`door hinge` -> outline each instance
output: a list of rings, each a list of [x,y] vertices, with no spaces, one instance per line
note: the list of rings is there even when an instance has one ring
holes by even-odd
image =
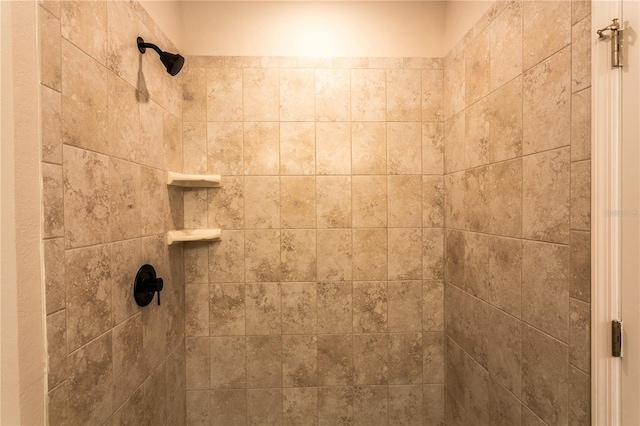
[[[623,30],[620,29],[619,19],[615,18],[610,25],[604,28],[597,30],[597,33],[600,39],[604,39],[606,37],[603,33],[606,31],[611,31],[611,57],[612,67],[617,68],[622,66],[622,44],[623,40],[622,36]]]
[[[614,320],[612,322],[612,357],[622,357],[622,321]]]

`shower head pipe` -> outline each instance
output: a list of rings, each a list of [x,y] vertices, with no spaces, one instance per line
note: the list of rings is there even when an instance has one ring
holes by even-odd
[[[146,51],[146,48],[151,48],[156,51],[159,55],[162,62],[165,66],[168,73],[173,76],[177,75],[183,67],[185,61],[183,56],[163,51],[155,44],[145,42],[142,37],[137,37],[137,43],[138,49],[143,55]]]

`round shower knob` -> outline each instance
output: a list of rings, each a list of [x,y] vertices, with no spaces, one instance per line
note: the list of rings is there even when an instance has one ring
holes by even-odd
[[[138,270],[134,283],[134,298],[137,304],[142,307],[147,306],[153,300],[154,294],[158,294],[158,305],[160,305],[160,293],[163,289],[163,279],[157,277],[155,269],[150,264],[145,264]]]

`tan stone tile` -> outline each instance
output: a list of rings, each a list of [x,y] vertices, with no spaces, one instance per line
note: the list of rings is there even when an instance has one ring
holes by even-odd
[[[421,229],[411,228],[388,229],[388,271],[389,279],[394,280],[409,280],[422,278],[422,234]]]
[[[571,229],[582,230],[587,231],[591,229],[591,165],[590,161],[571,163]]]
[[[282,389],[267,389],[263,390],[247,390],[247,425],[280,425],[283,421],[282,402],[283,398],[282,393]]]
[[[564,49],[526,72],[523,78],[523,151],[524,155],[567,145],[570,143],[571,111],[571,95],[570,91],[571,67],[571,49]],[[525,2],[525,10],[528,4],[554,4],[559,2],[553,1],[547,2]],[[535,30],[538,38],[540,29]],[[561,0],[559,3],[568,3]]]
[[[368,60],[370,69],[379,68],[403,68],[403,58],[399,57],[369,57]]]
[[[307,56],[301,56],[299,57],[295,57],[296,65],[299,68],[332,68],[332,57]]]
[[[214,228],[233,229],[241,229],[245,226],[244,177],[225,177],[224,182],[220,188],[213,188],[209,189],[208,225]]]
[[[536,1],[524,2],[523,15],[524,19],[523,34],[523,61],[524,69],[528,69],[567,45],[571,42],[571,2],[560,0]]]
[[[209,290],[208,284],[187,284],[185,287],[185,332],[188,337],[197,336],[210,336],[210,328],[214,328],[211,324],[210,317],[211,309],[210,311]],[[244,330],[244,321],[243,323],[243,332]],[[217,334],[211,333],[212,336]]]
[[[591,12],[591,2],[586,0],[572,0],[571,4],[572,14],[572,23],[574,24],[579,21],[588,16]]]
[[[111,417],[106,424],[113,426],[119,426],[129,424],[142,424],[145,420],[145,413],[140,410],[139,408],[144,405],[144,387],[140,386],[117,410]]]
[[[282,283],[282,330],[284,334],[315,334],[317,329],[317,301],[316,284],[312,282],[302,282],[298,283]]]
[[[279,227],[281,214],[280,195],[280,178],[276,177],[254,177],[248,176],[244,178],[245,220],[245,228],[274,228]]]
[[[387,283],[384,281],[380,282],[372,281],[353,282],[353,328],[355,332],[362,333],[386,332],[388,326]]]
[[[39,0],[38,3],[43,8],[48,11],[56,17],[59,18],[60,16],[61,9],[60,4],[60,0]]]
[[[418,227],[422,226],[422,208],[422,180],[421,176],[411,175],[403,175],[399,176],[388,176],[388,222],[390,227]]]
[[[448,173],[459,171],[465,169],[465,114],[464,112],[450,119],[444,123],[444,139],[447,143],[444,143],[444,164],[445,172]]]
[[[191,67],[187,65],[182,72],[182,87],[183,91],[182,114],[183,121],[203,121],[207,120],[207,84],[206,69]]]
[[[413,332],[422,330],[422,281],[406,281],[400,282],[396,281],[388,282],[388,328],[390,332]]]
[[[141,157],[138,161],[145,165],[159,169],[165,169],[164,162],[164,121],[163,110],[157,103],[150,101],[149,103],[140,103],[140,135]],[[202,143],[203,150],[198,153],[199,155],[198,159],[203,158],[204,170],[206,172],[206,136]],[[202,131],[206,131],[205,127]]]
[[[443,123],[439,122],[435,123],[422,123],[422,174],[434,174],[439,175],[443,173],[444,169],[444,130]]]
[[[174,188],[167,188],[167,195],[165,198],[164,213],[165,211],[165,226],[167,230],[183,229],[185,228],[184,211],[184,189],[176,187]],[[173,250],[181,250],[183,246],[174,246]]]
[[[126,319],[139,312],[140,308],[135,301],[131,286],[135,279],[137,271],[143,263],[142,250],[142,240],[138,239],[132,239],[115,243],[111,245],[111,253],[110,266],[113,297],[113,307],[114,323],[119,324]]]
[[[68,393],[68,419],[71,424],[102,424],[107,420],[113,411],[113,401],[112,396],[113,376],[112,337],[111,333],[107,333],[92,342],[69,355],[68,359],[69,375],[67,383],[69,390],[77,390]]]
[[[590,304],[574,299],[570,299],[569,330],[569,361],[571,365],[576,367],[585,372],[589,372],[591,362],[590,351],[591,345],[590,334],[591,326],[590,328],[591,309]]]
[[[211,392],[210,406],[211,408],[211,425],[222,426],[232,424],[245,424],[247,415],[247,390],[215,390]]]
[[[209,193],[207,189],[203,188],[188,188],[183,190],[184,225],[186,229],[208,228],[208,207],[209,203],[208,196]]]
[[[140,94],[140,98],[142,102],[148,102],[152,100],[157,103],[163,103],[163,91],[164,81],[169,78],[165,68],[161,61],[158,61],[158,56],[151,53],[138,56],[137,68],[139,77],[136,83],[136,87]],[[142,37],[146,42],[153,42],[165,47],[155,34],[155,24],[152,22],[145,23],[139,20],[138,23],[138,36]],[[132,5],[136,3],[128,3]],[[165,48],[170,49],[170,47]]]
[[[352,259],[353,255],[352,240],[352,230],[340,230],[318,229],[317,234],[317,275],[318,280],[327,281],[334,281],[351,280],[352,276]]]
[[[569,397],[568,410],[569,424],[590,424],[592,420],[591,401],[591,381],[590,376],[570,365],[569,368]]]
[[[487,299],[488,302],[511,315],[519,318],[521,314],[521,278],[522,256],[522,244],[520,240],[511,239],[496,237],[490,237],[489,242],[489,283]]]
[[[63,37],[77,46],[81,46],[84,51],[93,58],[104,65],[106,63],[107,49],[107,1],[88,1],[74,0],[61,2],[61,33]],[[87,69],[80,69],[79,72],[83,70],[86,74]]]
[[[572,95],[571,112],[571,161],[577,161],[591,158],[591,88]]]
[[[463,197],[465,209],[466,229],[473,231],[484,232],[490,232],[491,226],[490,199],[491,201],[489,167],[481,167],[483,168],[470,169],[465,172],[464,183],[464,193]]]
[[[281,334],[281,321],[282,317],[281,300],[281,283],[252,283],[246,285],[246,333],[249,335],[258,335]]]
[[[421,121],[422,110],[421,75],[421,71],[412,69],[392,69],[386,71],[386,119],[389,121]]]
[[[387,229],[353,229],[353,279],[360,280],[387,280]]]
[[[494,92],[489,97],[488,118],[489,122],[490,142],[488,146],[489,151],[488,156],[491,163],[518,157],[522,155],[522,124],[523,120],[522,113],[522,78],[518,77]]]
[[[444,233],[442,228],[434,228],[432,229],[423,229],[422,256],[422,278],[426,280],[430,279],[432,280],[444,278]]]
[[[386,385],[388,381],[389,347],[389,334],[358,334],[353,336],[354,381],[358,385]]]
[[[350,89],[351,83],[350,70],[346,69],[317,69],[315,72],[315,85],[316,121],[349,121],[351,108]]]
[[[422,173],[421,168],[422,138],[421,131],[421,125],[418,123],[387,123],[387,174],[418,174]]]
[[[387,169],[386,164],[387,147],[386,142],[386,126],[384,122],[354,122],[351,127],[352,159],[352,173],[357,174],[386,174]]]
[[[280,90],[280,121],[313,121],[315,118],[315,77],[314,70],[310,69],[281,69],[279,74]]]
[[[422,176],[422,227],[442,227],[444,224],[444,203],[445,199],[444,186],[444,181],[442,176]],[[390,181],[393,177],[389,177]]]
[[[318,383],[321,385],[331,386],[352,384],[354,376],[353,365],[353,344],[351,335],[318,335]]]
[[[364,57],[335,57],[331,59],[333,68],[368,68],[368,58]]]
[[[143,357],[143,331],[142,314],[138,314],[113,329],[113,400],[114,406],[118,406],[134,392],[142,383],[148,373],[145,369],[146,367]]]
[[[488,164],[489,160],[490,131],[489,108],[489,103],[486,98],[478,102],[467,108],[465,119],[465,168],[471,168]]]
[[[138,82],[139,59],[140,53],[137,48],[133,47],[132,40],[136,40],[138,36],[138,19],[134,12],[125,1],[114,1],[112,2],[106,2],[107,16],[107,32],[106,65],[109,69],[119,76],[132,86],[136,86]],[[154,39],[147,42],[155,43]]]
[[[488,192],[490,195],[489,205],[491,218],[490,230],[494,234],[510,236],[518,238],[522,235],[522,162],[519,158],[511,161],[494,164],[489,167],[489,187]]]
[[[436,331],[444,331],[444,283],[441,281],[423,281],[422,294],[422,329],[425,331],[435,332]]]
[[[47,377],[48,389],[52,390],[63,382],[67,377],[67,346],[66,323],[66,316],[64,309],[46,317],[47,343]]]
[[[489,279],[490,279],[489,266],[490,239],[487,235],[474,233],[468,233],[465,237],[465,245],[464,252],[465,256],[464,263],[464,283],[462,288],[473,295],[485,301],[488,299]]]
[[[244,121],[278,121],[279,117],[279,74],[277,69],[259,68],[244,68],[242,71],[242,93],[244,117]]]
[[[423,403],[422,405],[423,409],[423,417],[425,426],[432,426],[444,424],[444,385],[423,385],[422,389]]]
[[[568,346],[528,326],[523,326],[522,355],[522,402],[528,406],[537,415],[548,424],[567,423],[568,413]]]
[[[203,122],[184,122],[182,135],[184,159],[183,164],[184,172],[194,174],[203,174],[207,173],[207,124]]]
[[[460,231],[448,230],[447,229],[445,243],[445,256],[444,275],[448,283],[462,288],[464,286],[465,268],[465,237],[466,233]]]
[[[281,386],[282,380],[282,338],[279,336],[248,336],[246,341],[247,349],[247,386],[250,388],[263,387],[276,387]]]
[[[317,216],[317,224],[318,228],[347,228],[351,227],[352,219],[351,208],[352,204],[351,199],[351,176],[319,176],[316,178]]]
[[[308,387],[317,385],[317,337],[314,335],[297,335],[293,336],[282,336],[282,351],[283,387]]]
[[[244,68],[246,67],[251,68],[255,68],[260,67],[261,63],[261,57],[257,56],[224,56],[224,67],[231,68]]]
[[[345,424],[353,424],[353,415],[354,393],[352,387],[330,387],[328,388],[320,388],[318,391],[318,420],[320,425],[334,425],[342,423]]]
[[[413,386],[389,386],[389,424],[418,425],[422,425],[423,404],[422,385],[417,385]]]
[[[43,240],[44,280],[45,284],[46,314],[52,314],[64,308],[66,296],[65,283],[64,241],[61,237],[57,239]]]
[[[319,282],[317,285],[317,297],[318,329],[318,333],[350,333],[352,330],[352,282]]]
[[[62,144],[61,121],[61,104],[62,102],[60,93],[41,84],[40,89],[41,109],[42,143],[41,147],[42,151],[41,158],[43,162],[62,164]]]
[[[483,31],[471,41],[464,51],[465,75],[465,102],[467,106],[471,105],[484,97],[489,93],[490,81],[490,55],[491,43],[489,31]]]
[[[186,337],[186,355],[185,359],[186,367],[186,385],[188,390],[201,389],[210,389],[210,381],[211,377],[210,370],[210,339],[207,337]]]
[[[422,87],[421,92],[422,121],[426,121],[439,122],[444,120],[443,103],[444,105],[444,73],[442,69],[437,69],[433,70],[421,70]]]
[[[209,351],[210,357],[211,389],[230,388],[244,388],[247,383],[247,368],[245,365],[245,349],[245,336],[239,337],[214,337],[209,339],[209,343],[210,347]]]
[[[523,20],[522,22],[523,7],[521,2],[513,2],[491,23],[488,30],[489,34],[490,65],[489,67],[490,89],[494,90],[521,74],[522,70],[522,50]]]
[[[422,382],[423,353],[422,338],[422,333],[411,333],[407,334],[390,334],[390,347],[389,351],[390,355],[389,362],[389,384],[418,384]]]
[[[386,118],[386,79],[385,70],[377,69],[353,69],[351,72],[351,120],[356,121],[384,121]]]
[[[186,424],[190,426],[208,426],[210,423],[211,412],[210,408],[212,403],[212,392],[208,390],[190,390],[186,392]],[[230,392],[235,392],[233,391],[215,391],[215,393]]]
[[[183,337],[179,344],[168,357],[166,363],[166,410],[166,422],[174,424],[184,422],[186,418],[186,380],[185,361],[186,353]]]
[[[183,163],[182,126],[181,114],[177,116],[165,111],[163,114],[163,135],[164,157],[164,169],[170,171],[182,172],[183,168]]]
[[[352,181],[352,187],[353,227],[387,227],[387,176],[353,176]]]
[[[310,175],[315,173],[316,165],[316,127],[314,123],[302,122],[282,122],[280,125],[280,174],[285,175]]]
[[[318,390],[315,388],[283,388],[283,424],[289,426],[297,426],[302,424],[313,425],[317,425],[317,396]]]
[[[281,206],[281,216],[280,225],[284,228],[316,228],[316,209],[315,188],[316,186],[315,177],[308,177],[288,176],[280,178],[280,182],[281,194],[280,198]]]
[[[40,65],[40,83],[59,92],[61,91],[61,24],[58,18],[43,8],[38,9]]]
[[[488,324],[490,332],[485,333],[488,339],[488,349],[487,353],[488,365],[488,371],[498,383],[519,398],[521,390],[521,356],[522,334],[522,323],[517,319],[505,313],[498,309],[490,308],[489,320]]]
[[[330,174],[351,174],[351,154],[352,150],[351,145],[351,127],[349,122],[330,122],[326,123],[320,122],[317,126],[316,155],[316,173],[320,175]]]
[[[316,257],[316,229],[293,229],[291,230],[282,230],[280,246],[282,277],[282,281],[312,281],[316,279],[317,264]]]
[[[353,425],[367,425],[371,426],[388,425],[388,386],[358,386],[354,388],[353,407]]]
[[[69,248],[100,243],[108,241],[109,235],[104,230],[105,223],[109,224],[109,170],[108,157],[71,147],[64,147],[63,179],[65,195],[64,199],[65,233],[65,246]]]
[[[210,173],[226,175],[241,175],[243,172],[243,127],[242,123],[232,122],[211,122],[207,124],[207,136],[208,168]]]
[[[526,406],[527,405],[522,404],[521,422],[522,426],[544,426],[546,423],[543,421]]]
[[[587,302],[590,302],[591,284],[591,232],[571,231],[571,243],[570,288],[570,293],[571,297]]]
[[[148,188],[143,189],[141,183],[141,167],[135,164],[111,158],[109,162],[109,195],[110,203],[109,212],[111,241],[114,241],[133,238],[141,235],[141,226],[142,206],[153,209],[153,207],[142,203],[141,193]],[[161,219],[165,217],[155,214]]]
[[[163,75],[163,95],[161,105],[165,108],[167,113],[172,115],[178,118],[182,117],[182,100],[183,96],[182,87],[182,75],[172,76],[167,73]],[[171,43],[163,41],[163,46],[169,46]]]
[[[542,240],[567,244],[569,240],[570,175],[569,148],[564,148],[527,157],[523,161],[523,237],[530,239]]]
[[[67,41],[62,41],[62,48],[62,120],[62,129],[63,143],[104,153],[109,153],[108,137],[107,96],[107,70],[97,62]],[[98,4],[94,3],[69,1],[64,3],[66,8],[76,4]]]
[[[223,284],[214,284],[209,286],[208,305],[208,311],[209,335],[214,336],[245,335],[245,284],[239,284],[225,283]],[[189,308],[189,302],[187,302],[187,311]],[[199,296],[204,298],[204,295]]]
[[[535,242],[524,242],[523,247],[522,270],[522,299],[528,302],[522,306],[522,319],[528,323],[564,342],[569,342],[569,270],[570,256],[569,247]]]
[[[296,57],[292,56],[266,56],[261,58],[261,67],[266,68],[293,68],[297,66]]]
[[[65,221],[63,195],[67,189],[63,182],[63,167],[54,164],[42,163],[42,208],[43,234],[44,238],[60,237],[65,234]],[[74,228],[73,224],[69,224],[69,227]]]
[[[244,125],[244,171],[246,175],[279,175],[279,127],[277,123],[246,122]]]
[[[591,86],[591,46],[592,42],[591,31],[591,19],[588,17],[573,25],[572,30],[571,61],[572,73],[572,93],[574,93]]]
[[[466,87],[465,77],[466,73],[465,68],[465,61],[464,52],[461,51],[451,55],[448,61],[445,61],[444,74],[444,119],[448,120],[465,108],[465,97]]]
[[[245,235],[244,231],[231,231],[223,230],[220,242],[215,242],[209,245],[209,280],[212,282],[244,282],[245,276],[244,263],[245,265]]]
[[[243,117],[243,90],[242,92],[243,73],[242,69],[236,68],[207,68],[206,72],[207,86],[207,121],[242,121]]]

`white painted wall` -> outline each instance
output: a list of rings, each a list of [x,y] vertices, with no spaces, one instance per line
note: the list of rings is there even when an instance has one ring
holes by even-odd
[[[172,0],[168,1],[162,0],[145,0],[140,2],[141,4],[165,34],[181,52],[182,50],[182,35],[181,2],[177,0]]]
[[[477,0],[450,0],[446,1],[444,26],[445,30],[445,39],[442,47],[444,57],[455,45],[484,14],[495,1]]]

